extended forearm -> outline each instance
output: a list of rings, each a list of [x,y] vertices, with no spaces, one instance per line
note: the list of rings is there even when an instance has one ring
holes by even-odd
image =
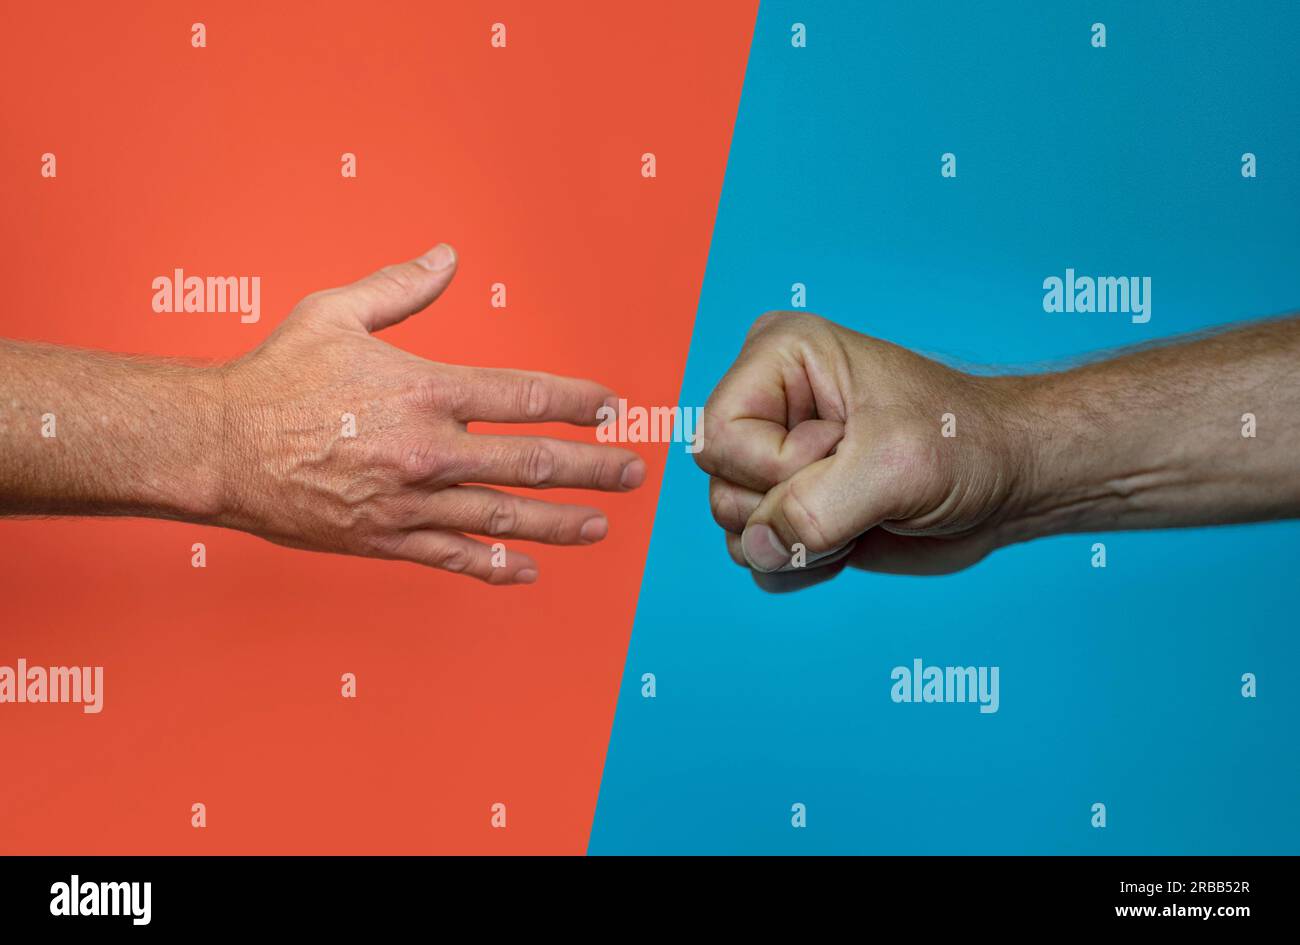
[[[221,379],[217,370],[177,363],[0,340],[0,515],[143,515],[201,520],[218,511],[221,503]]]
[[[1016,380],[1025,460],[1005,531],[1011,541],[1050,533],[1234,523],[1300,516],[1300,318],[1258,324],[1194,340],[1139,351],[1069,371]]]

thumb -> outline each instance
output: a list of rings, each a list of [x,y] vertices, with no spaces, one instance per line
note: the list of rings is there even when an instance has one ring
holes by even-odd
[[[366,331],[376,332],[394,325],[425,308],[441,295],[454,276],[457,265],[456,253],[449,244],[441,243],[416,259],[387,266],[338,291],[338,297]]]
[[[842,452],[812,463],[768,491],[746,524],[741,542],[745,558],[755,571],[770,572],[787,567],[799,543],[806,549],[809,563],[841,548],[869,529],[890,517],[897,480],[879,479],[875,480]]]

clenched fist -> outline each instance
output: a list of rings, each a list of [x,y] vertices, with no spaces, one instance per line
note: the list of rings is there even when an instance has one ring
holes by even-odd
[[[783,313],[761,317],[705,407],[699,465],[711,475],[710,500],[733,560],[754,570],[760,584],[771,590],[793,589],[831,577],[847,566],[894,573],[939,574],[969,566],[1003,545],[1054,533],[1230,523],[1300,517],[1300,318],[1269,321],[1132,353],[1061,372],[997,376],[971,375],[809,314]]]
[[[841,565],[852,555],[854,563],[886,570],[928,573],[952,570],[979,559],[996,545],[997,526],[1022,474],[1023,425],[1014,421],[1008,380],[965,375],[889,343],[867,337],[810,314],[769,313],[755,323],[734,365],[719,383],[704,409],[703,447],[695,459],[711,475],[710,500],[715,520],[726,530],[731,557],[759,572],[798,570],[800,551],[807,568]]]

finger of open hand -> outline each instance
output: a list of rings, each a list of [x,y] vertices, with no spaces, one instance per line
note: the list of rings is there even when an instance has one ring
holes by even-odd
[[[633,452],[621,448],[542,437],[466,434],[455,449],[453,462],[460,482],[524,487],[540,489],[565,487],[617,492],[636,488],[645,480],[646,463]]]
[[[505,537],[561,545],[591,544],[604,538],[608,531],[608,522],[604,514],[595,508],[554,503],[515,495],[484,487],[462,485],[436,491],[426,498],[416,514],[420,524],[432,528],[450,528],[462,532],[492,537]]]
[[[472,577],[492,585],[526,584],[533,583],[538,577],[538,566],[531,557],[521,552],[506,550],[496,552],[488,545],[453,531],[437,529],[408,531],[389,556]]]

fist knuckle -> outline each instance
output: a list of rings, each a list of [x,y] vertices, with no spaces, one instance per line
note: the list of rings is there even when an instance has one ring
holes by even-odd
[[[754,321],[748,333],[748,337],[754,337],[760,334],[766,330],[782,317],[783,313],[774,311],[762,314]]]
[[[742,566],[748,570],[750,566],[743,552],[741,537],[731,533],[726,534],[726,548],[729,556],[735,564]]]
[[[810,312],[802,311],[775,311],[766,313],[755,322],[750,332],[751,338],[761,334],[771,334],[787,337],[799,335],[808,335],[823,331],[827,328],[828,324],[825,319]]]
[[[803,543],[808,551],[819,553],[831,550],[835,544],[829,539],[825,529],[825,524],[800,495],[792,482],[781,502],[781,514],[794,531],[797,540]]]
[[[725,528],[734,523],[738,511],[735,499],[729,492],[719,485],[717,479],[711,481],[709,496],[710,507],[712,515],[716,523]]]
[[[783,468],[783,463],[779,456],[769,453],[753,456],[745,465],[746,471],[766,483],[774,485],[782,481],[788,475]]]
[[[699,449],[692,455],[698,467],[711,475],[717,475],[720,469],[718,444],[720,429],[716,421],[710,419],[708,405],[701,415],[697,432]]]

